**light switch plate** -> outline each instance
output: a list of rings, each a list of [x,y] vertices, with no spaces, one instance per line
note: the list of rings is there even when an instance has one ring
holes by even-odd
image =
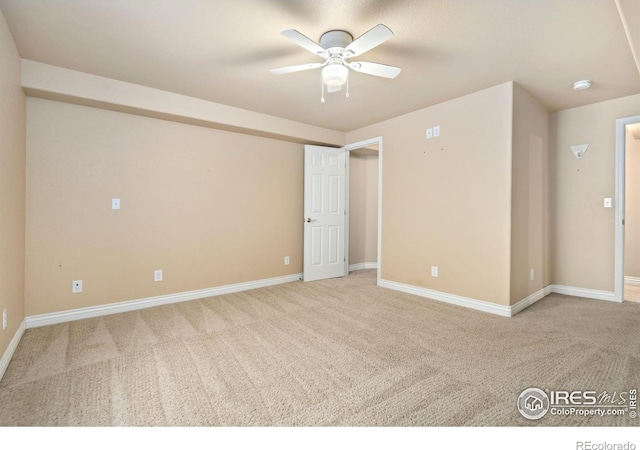
[[[612,208],[612,198],[605,198],[604,201],[604,207],[607,208]]]
[[[118,198],[113,198],[112,201],[112,209],[115,210],[119,210],[120,208],[120,199]]]
[[[433,136],[433,130],[432,128],[428,128],[426,131],[426,137],[427,139],[431,139]]]

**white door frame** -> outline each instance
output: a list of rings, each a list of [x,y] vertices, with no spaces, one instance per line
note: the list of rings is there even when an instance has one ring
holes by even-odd
[[[346,180],[345,184],[346,188],[346,208],[347,212],[345,224],[345,276],[348,276],[349,270],[349,237],[350,217],[349,194],[349,153],[350,151],[375,145],[379,146],[378,147],[378,234],[377,239],[378,243],[377,250],[377,283],[379,286],[381,279],[381,274],[382,260],[381,256],[382,244],[382,178],[383,156],[383,140],[382,135],[374,138],[369,139],[350,144],[343,147],[346,153]]]
[[[615,223],[615,255],[614,278],[614,300],[618,302],[624,302],[624,237],[625,201],[625,162],[626,140],[626,125],[640,122],[640,116],[630,116],[632,117],[621,118],[616,120],[616,149],[615,190],[616,200]]]

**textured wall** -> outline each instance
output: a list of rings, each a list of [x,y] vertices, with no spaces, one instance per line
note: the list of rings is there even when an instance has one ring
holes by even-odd
[[[350,159],[349,197],[350,209],[349,243],[350,251],[349,264],[377,263],[378,217],[378,157],[374,155],[365,155],[351,152]]]
[[[382,239],[381,274],[384,279],[505,305],[510,305],[510,247],[512,84],[507,83],[348,133],[346,142],[355,142],[381,135],[384,140],[382,184]],[[424,130],[440,124],[441,136],[427,140]],[[430,266],[439,266],[439,278],[430,276]]]
[[[625,225],[625,276],[640,278],[640,139],[636,139],[627,129],[626,134],[626,196]]]
[[[552,168],[552,283],[574,287],[610,291],[614,291],[614,270],[615,208],[603,208],[603,198],[615,198],[615,131],[616,119],[640,115],[640,94],[557,112],[550,116]],[[569,146],[589,143],[589,147],[583,159],[576,159]]]
[[[0,330],[0,356],[4,353],[14,335],[24,318],[25,201],[25,97],[20,86],[20,59],[3,15],[0,10],[0,194],[0,312],[7,308],[8,318],[7,330]]]
[[[294,274],[302,271],[302,200],[303,154],[301,145],[287,142],[29,97],[27,109],[28,131],[27,160],[27,315],[34,315]],[[83,279],[84,292],[71,294],[71,282]],[[153,274],[156,269],[163,269],[164,281],[154,283]],[[111,210],[111,198],[121,198],[121,210]],[[284,266],[284,256],[291,256],[291,265]]]
[[[518,85],[514,83],[512,175],[511,276],[511,303],[513,304],[550,284],[550,232],[549,152],[548,140],[549,134],[549,115],[539,102]],[[534,280],[530,276],[532,268],[534,272]]]

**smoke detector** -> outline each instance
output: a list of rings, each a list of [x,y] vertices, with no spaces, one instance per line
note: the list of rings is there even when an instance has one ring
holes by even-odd
[[[580,81],[575,81],[573,85],[573,89],[577,91],[587,89],[591,87],[591,81],[589,80],[582,80]]]

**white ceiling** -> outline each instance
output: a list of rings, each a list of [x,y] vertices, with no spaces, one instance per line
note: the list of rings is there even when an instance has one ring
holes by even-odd
[[[209,0],[0,0],[1,7],[23,58],[165,90],[337,130],[347,131],[509,81],[517,81],[552,111],[640,93],[640,70],[634,59],[632,48],[640,54],[640,0]],[[357,59],[402,67],[402,72],[394,81],[351,72],[349,99],[341,93],[328,94],[326,103],[320,103],[320,70],[272,76],[270,68],[323,61],[279,35],[282,30],[294,28],[317,42],[326,30],[343,29],[357,37],[380,22],[395,32],[395,37]],[[594,83],[588,91],[573,92],[572,82],[588,78]]]

